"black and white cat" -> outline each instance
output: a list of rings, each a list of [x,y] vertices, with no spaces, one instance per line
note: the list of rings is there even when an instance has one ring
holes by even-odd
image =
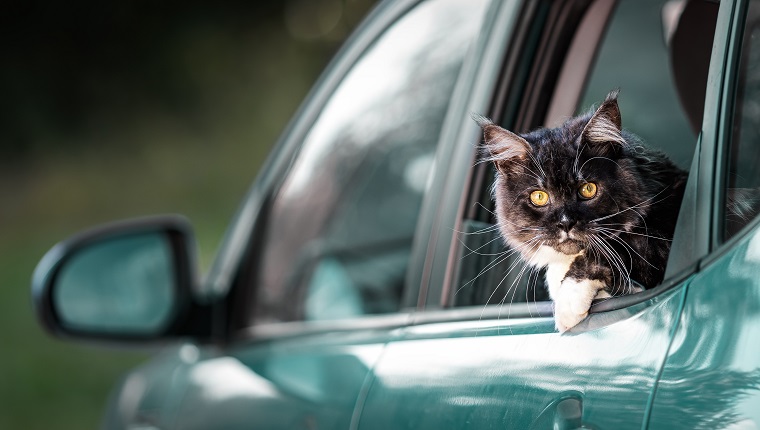
[[[586,317],[594,298],[630,294],[640,290],[631,281],[635,280],[646,288],[654,287],[662,280],[687,176],[686,172],[676,166],[662,153],[644,146],[637,137],[621,128],[621,116],[617,101],[617,91],[612,91],[596,111],[570,119],[558,128],[537,130],[521,135],[510,132],[483,118],[476,118],[483,130],[486,153],[484,159],[495,163],[497,173],[493,189],[498,226],[502,236],[511,247],[518,250],[527,265],[546,268],[546,284],[553,303],[556,327],[561,333],[573,327]]]

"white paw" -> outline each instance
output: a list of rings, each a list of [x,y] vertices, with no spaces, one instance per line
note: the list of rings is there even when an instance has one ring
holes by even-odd
[[[566,278],[561,283],[557,293],[553,298],[554,302],[554,309],[555,325],[560,334],[575,326],[587,316],[593,300],[599,291],[603,289],[605,285],[601,281],[586,279],[578,280],[570,278]]]

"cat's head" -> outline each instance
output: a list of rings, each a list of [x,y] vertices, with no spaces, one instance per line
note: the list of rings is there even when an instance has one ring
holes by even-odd
[[[632,136],[622,131],[620,110],[617,101],[617,92],[611,92],[596,111],[569,120],[559,127],[551,129],[540,129],[521,135],[510,132],[483,118],[476,118],[484,131],[485,160],[493,162],[498,170],[493,190],[499,227],[505,239],[528,259],[543,244],[565,255],[573,255],[592,247],[591,243],[610,240],[614,230],[629,231],[646,210],[645,191],[634,162],[627,156],[639,146]]]

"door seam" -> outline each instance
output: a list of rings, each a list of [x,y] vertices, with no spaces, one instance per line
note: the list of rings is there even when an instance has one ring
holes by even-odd
[[[657,372],[655,381],[648,398],[644,417],[642,421],[642,430],[648,429],[651,415],[658,388],[674,342],[676,334],[681,326],[683,312],[685,305],[688,290],[694,278],[694,275],[686,281],[681,294],[680,302],[676,314],[676,321],[669,334],[669,338],[668,345],[663,356],[661,363]]]
[[[384,359],[389,346],[393,342],[403,339],[404,333],[412,322],[414,317],[410,316],[405,327],[400,328],[395,331],[383,345],[383,349],[371,367],[366,374],[359,393],[357,396],[349,425],[349,430],[358,430],[364,407],[370,391],[376,379],[375,375],[375,371],[380,362]]]

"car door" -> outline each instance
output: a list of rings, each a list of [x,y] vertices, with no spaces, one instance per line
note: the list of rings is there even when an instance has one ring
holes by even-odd
[[[462,111],[488,112],[501,123],[518,131],[544,125],[550,126],[604,98],[608,90],[620,86],[623,125],[667,152],[678,164],[693,171],[680,217],[665,282],[652,290],[595,304],[589,317],[566,334],[555,333],[550,302],[542,301],[538,274],[527,274],[514,259],[501,263],[493,257],[501,252],[501,243],[493,232],[489,198],[490,166],[478,164],[471,142],[478,141],[479,131],[471,122],[462,120],[448,149],[452,152],[444,196],[422,210],[431,215],[432,234],[425,269],[419,274],[423,293],[413,323],[388,344],[374,371],[359,422],[360,429],[487,428],[642,428],[646,424],[657,381],[677,326],[686,290],[697,270],[696,261],[708,251],[700,244],[706,237],[697,203],[702,184],[699,167],[706,144],[698,139],[712,45],[712,28],[722,31],[730,27],[730,2],[718,4],[710,2],[684,2],[675,11],[671,2],[654,1],[527,2],[518,15],[504,9],[494,17],[504,23],[494,26],[471,92],[474,96]],[[708,35],[685,46],[691,54],[671,50],[680,44],[672,41],[697,30]],[[500,63],[488,56],[501,52],[506,56],[496,78],[485,68]],[[500,43],[510,33],[513,43],[506,48]],[[687,67],[689,79],[673,76]]]
[[[705,166],[701,173],[708,188],[704,190],[705,214],[709,217],[711,253],[700,262],[700,271],[689,285],[684,301],[682,313],[657,388],[649,424],[650,428],[758,428],[760,424],[760,351],[760,279],[760,229],[757,216],[758,206],[760,138],[757,109],[760,99],[758,88],[758,60],[760,52],[757,42],[760,32],[760,2],[743,0],[724,12],[733,18],[721,43],[723,61],[714,66],[715,85],[708,98],[704,134],[711,137],[714,164]]]
[[[154,360],[127,378],[108,418],[107,426],[134,425],[181,429],[236,428],[350,428],[355,420],[354,407],[361,402],[370,371],[399,328],[408,324],[417,302],[418,286],[405,280],[413,261],[415,233],[421,203],[432,191],[428,187],[443,123],[456,92],[463,63],[473,51],[489,2],[485,0],[386,1],[365,22],[319,83],[257,181],[234,226],[203,291],[209,302],[221,301],[213,310],[219,342],[211,346],[189,343]]]

